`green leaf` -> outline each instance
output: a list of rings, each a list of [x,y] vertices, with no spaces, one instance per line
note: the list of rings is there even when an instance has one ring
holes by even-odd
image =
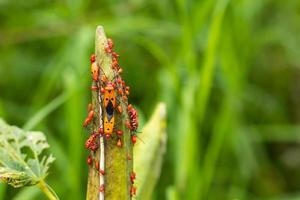
[[[52,155],[48,156],[41,156],[42,152],[49,147],[45,136],[42,132],[26,131],[14,126],[7,125],[1,118],[0,120],[0,180],[16,188],[19,187],[28,186],[37,184],[41,181],[47,176],[49,167],[51,163],[55,160]]]
[[[145,200],[152,199],[152,194],[157,181],[159,178],[163,160],[163,157],[166,150],[167,133],[166,132],[166,105],[163,103],[159,103],[156,108],[149,121],[142,130],[143,131],[139,135],[140,140],[137,141],[134,148],[134,168],[137,175],[136,183],[139,187],[137,193],[137,199],[141,199]]]

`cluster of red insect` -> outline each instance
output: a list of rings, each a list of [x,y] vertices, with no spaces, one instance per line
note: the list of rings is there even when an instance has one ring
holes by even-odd
[[[136,109],[133,108],[131,104],[129,104],[127,109],[128,109],[129,120],[127,120],[126,124],[127,128],[128,128],[132,131],[136,132],[137,129],[139,124],[138,123],[138,115]]]
[[[123,130],[115,130],[116,119],[117,120],[115,111],[120,114],[124,113],[122,105],[127,106],[127,110],[128,118],[125,123],[126,127],[130,130],[131,135],[131,139],[133,146],[136,142],[137,138],[136,134],[138,127],[138,114],[131,104],[128,104],[129,89],[130,89],[120,75],[123,71],[118,62],[119,55],[113,49],[114,45],[112,39],[107,39],[107,42],[104,46],[104,50],[112,59],[111,69],[113,70],[114,76],[113,80],[109,81],[103,70],[99,67],[94,54],[90,56],[91,67],[92,83],[91,90],[100,96],[101,101],[99,101],[99,105],[95,106],[89,103],[88,110],[88,115],[83,124],[84,127],[88,129],[91,124],[95,125],[94,121],[95,115],[98,111],[96,107],[102,108],[103,126],[96,128],[96,130],[94,125],[91,132],[91,134],[84,146],[91,152],[87,159],[87,163],[91,166],[93,165],[102,176],[105,174],[104,169],[99,169],[99,162],[95,157],[93,160],[92,156],[99,147],[99,137],[104,135],[107,140],[111,137],[117,137],[117,141],[116,145],[121,148],[123,146],[122,142]],[[133,171],[130,177],[131,185],[130,195],[133,196],[136,194],[136,187],[133,186],[136,175]],[[104,192],[104,185],[100,185],[99,192]],[[131,157],[128,153],[127,159],[131,161]]]
[[[125,81],[121,78],[120,74],[123,71],[119,64],[118,59],[119,55],[113,50],[114,45],[112,40],[108,39],[107,43],[105,46],[105,51],[106,53],[111,55],[112,60],[112,64],[111,68],[114,70],[115,74],[115,81],[112,83],[106,83],[111,85],[114,92],[115,90],[117,94],[116,96],[120,97],[120,98],[127,107],[128,118],[126,121],[126,127],[130,130],[131,134],[131,139],[133,146],[136,142],[137,138],[136,133],[138,126],[138,116],[137,112],[130,103],[128,106],[128,96],[130,92],[129,91],[130,87],[126,86]],[[136,175],[133,171],[130,177],[131,184],[130,195],[132,196],[136,195],[136,187],[134,187],[134,183]],[[122,113],[123,110],[121,105],[116,106],[118,113]],[[121,130],[117,130],[116,133],[118,137],[122,136],[123,135],[123,131]],[[117,143],[117,147],[122,147],[122,142],[120,138],[118,138]],[[104,95],[104,102],[106,99],[105,94],[106,90],[104,87],[101,91]],[[107,78],[102,78],[102,80],[105,84],[106,79]],[[104,119],[104,129],[106,129],[105,124],[106,126],[106,122]],[[128,159],[131,160],[131,155],[127,155]],[[112,100],[112,104],[114,105],[114,103]]]
[[[97,141],[96,141],[98,137],[97,133],[92,133],[88,139],[85,144],[85,148],[89,149],[91,151],[95,152],[99,147],[99,145]]]
[[[96,114],[97,110],[97,106],[101,106],[100,105],[94,106],[91,102],[88,106],[88,115],[84,121],[83,125],[86,129],[90,130],[91,134],[85,143],[85,148],[89,150],[90,150],[90,154],[87,158],[87,164],[92,167],[94,167],[103,177],[105,173],[104,169],[100,169],[100,165],[98,159],[94,157],[94,153],[98,150],[99,146],[99,137],[101,134],[101,128],[97,129],[95,129],[95,121],[94,121]],[[97,94],[99,93],[99,82],[100,68],[97,63],[95,55],[93,53],[90,58],[91,67],[92,83],[91,90]],[[104,192],[104,185],[101,185],[99,189],[100,192]],[[91,128],[90,127],[90,125],[94,125]]]
[[[132,196],[136,195],[136,192],[137,188],[133,186],[134,183],[136,178],[136,173],[134,172],[132,172],[130,178],[131,184],[133,185],[131,185],[130,194]]]
[[[112,59],[112,63],[111,68],[114,70],[115,74],[115,78],[114,82],[108,82],[113,88],[116,92],[118,96],[122,99],[125,105],[128,105],[127,108],[128,114],[128,118],[126,121],[126,127],[131,131],[131,135],[132,143],[135,144],[136,142],[137,136],[136,138],[136,133],[138,126],[138,116],[137,112],[130,103],[129,106],[128,103],[128,97],[130,93],[130,89],[128,85],[127,87],[125,82],[119,74],[123,71],[119,64],[118,60],[119,56],[113,49],[114,45],[113,41],[111,39],[107,39],[107,43],[105,46],[105,52],[110,55]],[[121,105],[116,106],[118,113],[122,113],[123,110]],[[119,141],[118,139],[117,146],[121,147],[122,143],[120,139]],[[105,87],[100,90],[105,94]],[[108,80],[105,78],[102,79],[104,83]],[[117,135],[120,135],[117,130]]]

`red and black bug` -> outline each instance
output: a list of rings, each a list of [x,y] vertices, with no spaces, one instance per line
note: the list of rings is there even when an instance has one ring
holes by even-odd
[[[93,133],[93,135],[92,133],[88,139],[85,144],[85,148],[86,148],[92,151],[96,151],[99,147],[99,145],[97,141],[97,139],[96,141],[98,135],[95,133]]]
[[[137,111],[133,108],[131,104],[129,104],[127,108],[128,112],[129,119],[129,123],[127,122],[126,126],[127,124],[127,126],[130,130],[135,132],[137,129],[139,124],[138,121],[138,115]]]

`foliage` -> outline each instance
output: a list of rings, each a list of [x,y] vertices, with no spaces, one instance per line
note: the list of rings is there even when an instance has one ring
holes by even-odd
[[[136,183],[139,187],[137,194],[137,199],[147,200],[151,199],[157,181],[160,175],[161,171],[161,167],[163,162],[163,158],[166,150],[166,144],[167,138],[166,127],[166,107],[164,103],[159,103],[156,107],[154,112],[149,120],[145,125],[142,130],[138,140],[134,147],[134,167],[137,178]]]
[[[48,173],[49,166],[54,160],[53,155],[41,157],[42,151],[49,147],[49,146],[43,133],[39,132],[35,132],[25,131],[16,127],[7,125],[4,121],[0,119],[0,149],[1,153],[0,158],[0,176],[3,181],[15,187],[20,187],[34,185],[45,179]],[[28,156],[32,154],[32,157]]]

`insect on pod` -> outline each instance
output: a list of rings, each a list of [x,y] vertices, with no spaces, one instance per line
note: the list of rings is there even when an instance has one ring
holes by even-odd
[[[102,184],[99,189],[99,190],[102,194],[105,190],[105,188],[104,184]]]
[[[132,185],[130,192],[131,197],[132,196],[136,195],[136,192],[137,188],[133,186]]]
[[[120,56],[115,52],[110,53],[112,54],[113,58],[118,58]]]
[[[95,161],[95,167],[98,171],[99,169],[99,162],[97,161]]]
[[[90,123],[92,120],[94,116],[94,111],[92,110],[90,111],[89,112],[89,113],[83,124],[84,127],[87,127]]]
[[[90,165],[91,165],[93,160],[92,159],[90,155],[89,155],[87,159],[87,164]]]
[[[98,87],[94,85],[92,85],[91,88],[92,91],[97,91],[98,89]]]
[[[118,139],[117,144],[117,146],[121,148],[122,147],[122,143],[121,139]]]
[[[104,133],[103,128],[98,128],[98,134],[102,135]]]
[[[112,39],[110,38],[107,39],[107,44],[110,49],[113,49],[114,44]]]
[[[131,126],[130,121],[127,119],[126,118],[125,124],[127,128],[131,130],[132,129]]]
[[[86,148],[92,151],[96,151],[99,147],[99,145],[96,140],[97,138],[97,134],[95,133],[93,133],[88,139],[85,144],[85,148]]]
[[[134,182],[136,178],[136,173],[134,172],[132,172],[130,178],[132,184],[134,184]]]
[[[90,57],[90,62],[91,64],[95,62],[96,61],[96,57],[95,54],[92,54]]]
[[[105,49],[104,47],[106,53],[109,54],[107,53],[112,53],[113,46],[113,42],[112,39],[108,38],[107,40],[107,44],[105,45]]]
[[[91,65],[91,69],[92,77],[93,81],[98,81],[99,73],[99,67],[97,63],[95,62],[94,61]]]
[[[121,130],[117,130],[116,133],[117,135],[122,136],[123,135],[123,131]]]
[[[110,82],[108,82],[105,88],[104,95],[104,106],[105,110],[104,119],[104,132],[106,135],[110,134],[108,135],[112,134],[114,126],[114,109],[116,105],[116,103],[115,90],[112,83]]]
[[[105,89],[102,87],[101,86],[100,91],[101,93],[105,93]]]
[[[104,118],[104,133],[107,135],[109,135],[112,134],[114,126],[114,119],[113,115],[109,120],[106,115]],[[108,137],[110,136],[106,136]]]
[[[118,69],[119,68],[119,64],[117,60],[115,58],[112,63],[112,68],[114,69]]]
[[[119,95],[123,95],[123,90],[121,88],[117,88],[119,89],[117,90]]]
[[[131,104],[129,104],[127,109],[128,111],[129,118],[129,122],[130,123],[126,122],[127,127],[132,131],[136,131],[138,127],[139,123],[138,122],[138,115],[137,111],[133,108]]]
[[[105,175],[105,171],[101,169],[99,169],[99,173],[103,176]]]
[[[137,136],[136,135],[132,135],[131,139],[134,146],[134,144],[135,144],[137,140]]]
[[[102,75],[101,78],[101,82],[105,83],[106,81],[107,83],[107,77],[104,75]]]
[[[128,99],[128,97],[124,95],[123,97],[122,97],[124,101],[127,101]]]
[[[118,112],[121,113],[122,113],[122,106],[120,104],[117,108]]]
[[[123,71],[122,67],[121,69],[120,67],[118,70],[118,73],[122,73]]]
[[[118,78],[117,81],[118,84],[121,84],[122,83],[122,79],[120,78]]]

